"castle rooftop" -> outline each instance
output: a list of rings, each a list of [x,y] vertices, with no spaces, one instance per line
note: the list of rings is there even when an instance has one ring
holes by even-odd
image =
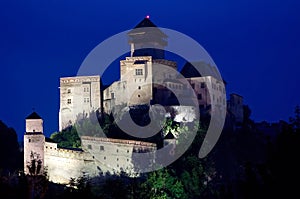
[[[36,112],[32,112],[29,116],[26,117],[26,119],[42,119]]]

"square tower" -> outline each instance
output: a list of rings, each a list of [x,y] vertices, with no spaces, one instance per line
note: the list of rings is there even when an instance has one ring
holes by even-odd
[[[42,174],[44,171],[44,151],[45,137],[43,134],[43,121],[41,117],[35,112],[33,112],[27,117],[26,118],[26,131],[24,137],[24,172],[25,174],[36,175]]]
[[[101,104],[100,81],[100,76],[78,76],[74,77],[66,77],[60,78],[60,100],[59,123],[59,129],[60,131],[70,126],[75,124],[78,117],[83,116],[87,116],[93,111],[95,111],[101,108]]]

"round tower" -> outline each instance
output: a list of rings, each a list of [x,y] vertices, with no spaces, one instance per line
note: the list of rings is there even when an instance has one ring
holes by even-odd
[[[25,174],[36,175],[43,174],[44,170],[44,151],[45,137],[43,133],[43,121],[41,117],[35,112],[33,112],[27,117],[26,118],[26,131],[24,135],[24,172]]]

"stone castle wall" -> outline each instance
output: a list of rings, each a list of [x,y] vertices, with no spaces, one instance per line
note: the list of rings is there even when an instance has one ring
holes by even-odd
[[[100,172],[107,173],[105,172],[116,173],[121,171],[134,172],[133,167],[132,156],[134,152],[139,152],[152,151],[156,150],[156,144],[129,140],[124,140],[104,138],[99,138],[84,136],[82,136],[82,144],[83,150],[68,149],[58,148],[56,143],[45,142],[44,153],[45,168],[47,169],[49,180],[57,183],[68,184],[71,178],[78,178],[84,175],[91,177],[97,176]]]

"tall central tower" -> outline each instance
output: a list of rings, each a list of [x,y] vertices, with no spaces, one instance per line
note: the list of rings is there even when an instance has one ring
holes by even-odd
[[[162,32],[155,24],[150,21],[149,16],[146,16],[145,18],[130,31],[128,33],[129,41],[128,41],[131,47],[131,57],[140,56],[152,56],[152,59],[163,59],[165,58],[164,51],[164,47],[167,46],[167,35]]]

